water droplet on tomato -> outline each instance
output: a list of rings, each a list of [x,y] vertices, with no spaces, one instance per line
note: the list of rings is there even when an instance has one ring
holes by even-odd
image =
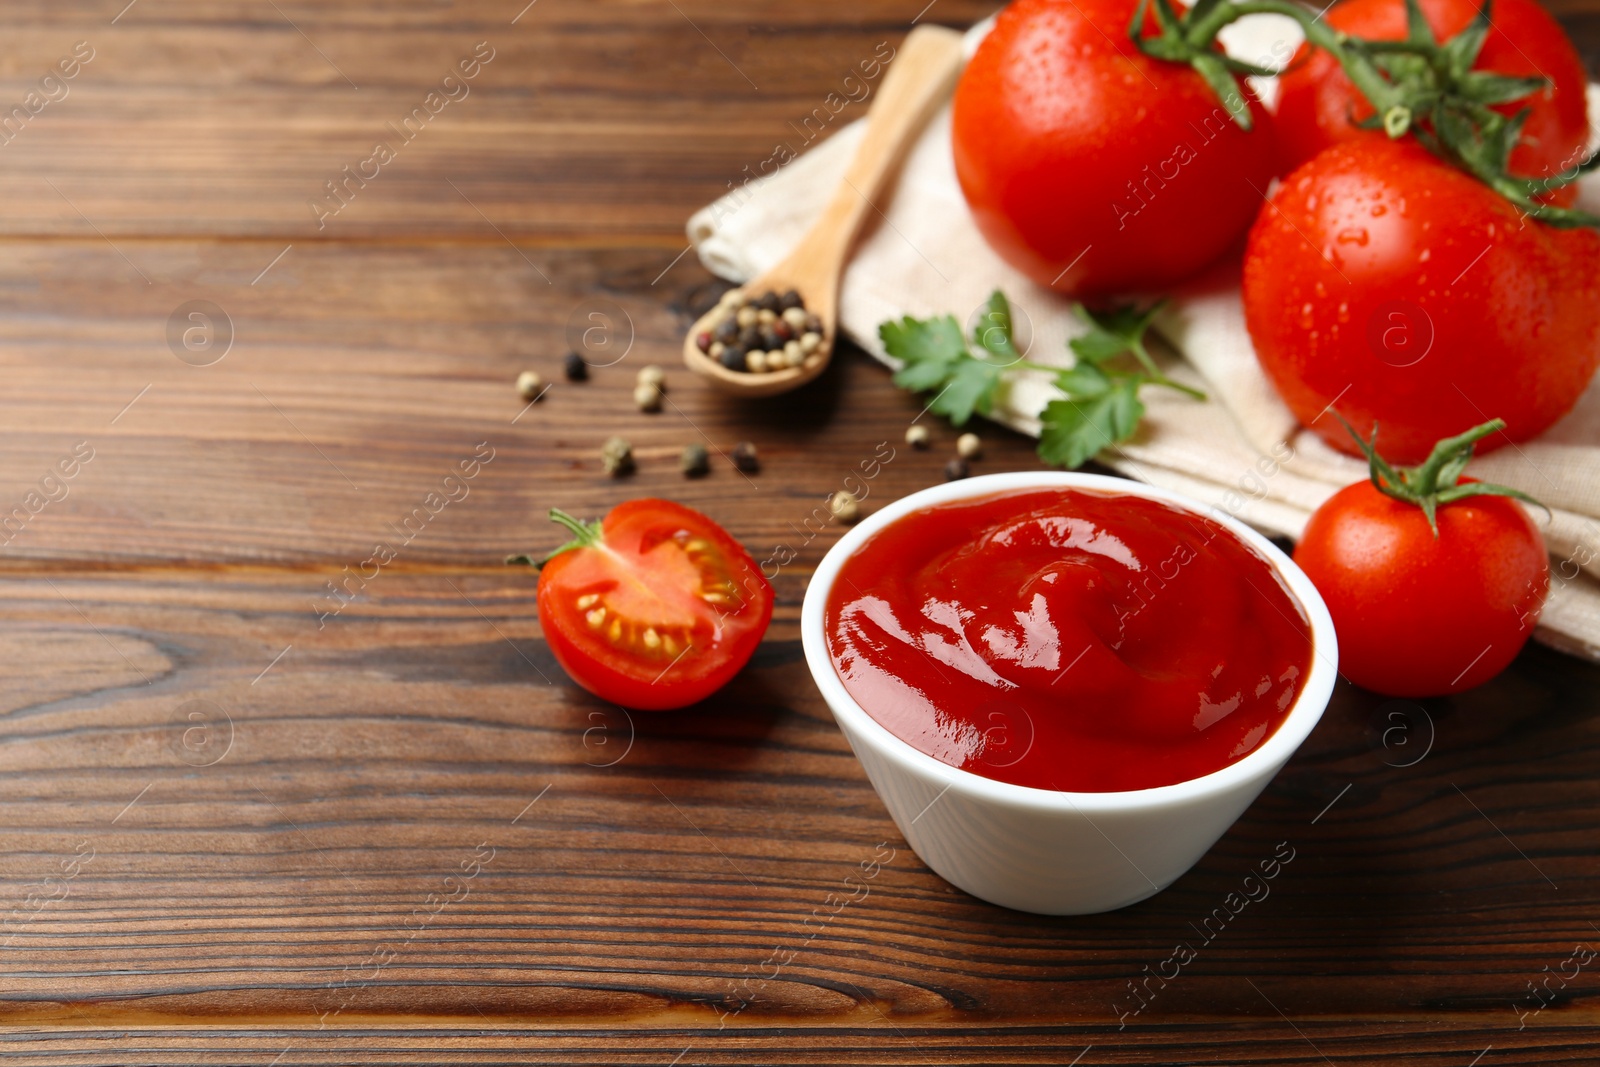
[[[1387,213],[1387,207],[1380,203],[1373,206],[1370,211],[1371,217],[1380,217]]]
[[[1300,322],[1301,328],[1309,328],[1313,322],[1314,305],[1310,302],[1305,302],[1301,309]]]
[[[1316,295],[1320,298],[1325,298],[1327,295],[1327,289],[1325,285],[1322,281],[1316,281],[1314,289]]]
[[[1358,246],[1366,246],[1369,241],[1368,231],[1360,226],[1340,231],[1337,237],[1337,241],[1342,244],[1354,244]]]
[[[1340,323],[1347,323],[1350,317],[1349,312],[1349,305],[1348,301],[1341,301],[1337,310],[1337,321]]]
[[[1431,249],[1425,249],[1420,253],[1419,262],[1426,263],[1431,257]]]

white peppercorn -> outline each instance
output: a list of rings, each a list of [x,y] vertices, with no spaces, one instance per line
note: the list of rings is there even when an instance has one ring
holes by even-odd
[[[971,459],[979,457],[982,451],[982,444],[980,439],[976,434],[968,432],[959,436],[956,443],[957,454],[963,459]]]
[[[639,410],[646,412],[656,412],[661,409],[662,399],[662,390],[656,385],[641,381],[635,388],[633,394],[634,401]]]
[[[639,370],[636,378],[639,385],[651,385],[665,392],[665,374],[662,368],[656,365],[647,365]]]
[[[607,440],[603,446],[601,455],[603,468],[609,474],[615,477],[631,473],[635,467],[630,443],[617,435]]]
[[[829,509],[834,520],[842,524],[852,524],[860,518],[859,500],[854,494],[847,491],[837,491],[829,497]]]
[[[907,444],[918,449],[928,449],[931,439],[931,434],[926,425],[913,424],[906,430],[905,439]]]
[[[523,371],[516,380],[516,387],[519,394],[524,400],[533,401],[541,395],[545,387],[544,383],[540,375],[532,371]]]

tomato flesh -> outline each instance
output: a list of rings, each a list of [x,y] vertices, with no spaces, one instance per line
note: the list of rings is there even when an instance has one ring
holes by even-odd
[[[705,515],[670,501],[645,498],[618,506],[603,519],[599,543],[567,550],[543,565],[538,586],[538,609],[546,638],[559,663],[578,684],[601,697],[632,709],[661,710],[695,704],[720,688],[744,666],[764,635],[772,612],[772,588],[743,547]]]

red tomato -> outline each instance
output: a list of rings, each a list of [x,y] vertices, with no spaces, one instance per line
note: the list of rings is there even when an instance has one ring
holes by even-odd
[[[1277,166],[1270,120],[1252,96],[1253,132],[1239,129],[1202,78],[1188,66],[1151,59],[1136,49],[1126,33],[1138,0],[1017,0],[1005,9],[967,67],[955,91],[952,136],[956,171],[974,219],[991,246],[1007,262],[1040,284],[1081,297],[1163,289],[1208,265],[1237,241],[1254,217]]]
[[[1438,537],[1434,534],[1421,507],[1385,496],[1368,481],[1346,487],[1323,504],[1313,515],[1293,556],[1324,598],[1337,630],[1341,673],[1357,685],[1391,696],[1426,697],[1457,692],[1483,683],[1503,670],[1523,647],[1533,628],[1549,586],[1548,560],[1542,535],[1522,507],[1504,496],[1476,496],[1443,505],[1437,511]]]
[[[1545,178],[1582,161],[1588,134],[1585,69],[1574,47],[1558,23],[1534,0],[1494,0],[1491,25],[1474,68],[1515,76],[1543,76],[1551,83],[1546,89],[1497,108],[1507,114],[1531,107],[1522,142],[1512,153],[1509,170],[1520,175]],[[1373,109],[1349,81],[1331,54],[1302,47],[1279,83],[1278,132],[1286,167],[1296,167],[1335,143],[1362,136],[1385,137],[1381,130],[1363,130],[1352,124],[1373,115]],[[1326,13],[1329,26],[1368,40],[1401,40],[1408,35],[1404,0],[1343,0]],[[1474,19],[1482,0],[1420,0],[1423,13],[1439,40],[1454,36]],[[1575,186],[1555,195],[1554,199],[1570,205],[1576,194]]]
[[[1364,437],[1380,425],[1386,452],[1397,462],[1417,462],[1439,438],[1496,415],[1508,428],[1482,445],[1483,450],[1536,435],[1573,407],[1600,361],[1600,234],[1588,229],[1561,230],[1521,217],[1518,209],[1471,176],[1442,163],[1414,142],[1362,137],[1329,149],[1284,179],[1250,233],[1243,274],[1244,305],[1249,332],[1261,364],[1294,414],[1336,448],[1355,453],[1355,445],[1327,412],[1333,403]]]
[[[577,683],[598,696],[628,708],[658,710],[681,707],[705,698],[726,684],[748,661],[768,627],[774,602],[770,585],[748,553],[715,522],[694,510],[664,499],[640,499],[615,507],[601,523],[586,525],[571,545],[542,565],[536,602],[546,640],[559,663]]]

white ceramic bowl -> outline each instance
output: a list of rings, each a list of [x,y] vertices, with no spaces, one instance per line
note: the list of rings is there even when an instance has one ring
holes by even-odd
[[[921,490],[880,509],[845,535],[823,558],[805,594],[801,623],[804,650],[811,673],[841,728],[903,836],[929,867],[965,892],[998,905],[1041,914],[1084,914],[1118,909],[1155,894],[1185,873],[1238,818],[1313,730],[1324,711],[1336,680],[1337,646],[1332,621],[1320,596],[1302,571],[1267,539],[1230,517],[1171,491],[1118,478],[1063,472],[1026,472],[982,476]],[[1279,575],[1311,623],[1313,663],[1299,697],[1281,726],[1250,754],[1218,771],[1173,785],[1122,792],[1072,792],[1045,790],[993,780],[946,764],[914,748],[874,720],[848,693],[831,661],[824,635],[825,605],[842,564],[873,534],[911,512],[942,503],[1008,491],[1055,488],[1088,489],[1140,496],[1199,513],[1221,524],[1265,559]]]

